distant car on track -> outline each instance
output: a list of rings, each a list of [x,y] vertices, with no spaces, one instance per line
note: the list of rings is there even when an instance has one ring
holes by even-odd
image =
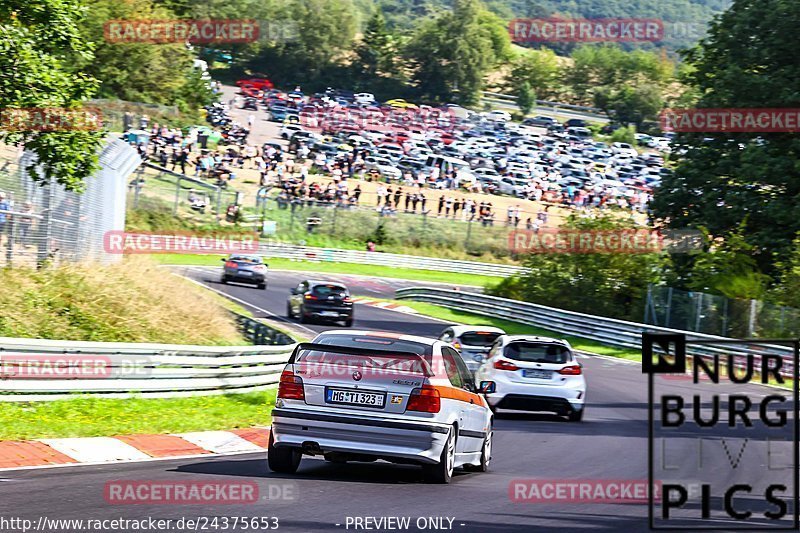
[[[332,462],[384,460],[397,463],[422,465],[427,481],[449,484],[456,467],[482,472],[488,470],[492,449],[492,416],[483,394],[492,390],[493,383],[484,383],[480,391],[457,351],[446,343],[421,337],[383,332],[346,330],[324,332],[310,343],[297,345],[281,375],[268,446],[268,465],[271,470],[281,473],[295,473],[303,455],[321,456]]]
[[[237,254],[232,254],[226,259],[221,259],[224,263],[221,278],[221,283],[236,282],[254,284],[260,289],[266,289],[267,285],[267,277],[268,267],[259,255]]]
[[[287,315],[291,318],[298,317],[303,324],[312,320],[342,321],[346,327],[351,327],[354,319],[353,302],[348,288],[342,284],[337,282],[320,280],[304,280],[291,290],[287,303]]]
[[[460,353],[467,367],[473,372],[478,368],[486,355],[498,337],[506,334],[504,330],[490,326],[477,326],[455,325],[447,328],[440,334],[439,340],[452,344]]]
[[[545,411],[567,416],[570,421],[579,421],[583,418],[586,393],[586,386],[582,366],[575,358],[568,341],[545,337],[518,335],[503,335],[496,340],[488,355],[476,373],[476,380],[490,380],[496,383],[496,391],[486,396],[493,410],[504,409],[519,411]]]

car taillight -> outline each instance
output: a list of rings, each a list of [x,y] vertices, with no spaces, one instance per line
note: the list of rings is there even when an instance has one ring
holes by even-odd
[[[307,300],[318,300],[318,297],[315,296],[310,294],[306,294],[304,298]]]
[[[304,391],[302,378],[294,375],[292,371],[284,370],[281,375],[278,390],[277,397],[283,399],[288,399],[305,400],[304,395]]]
[[[438,390],[434,387],[430,385],[423,385],[422,387],[413,389],[409,397],[406,410],[433,413],[438,413],[441,408],[440,395]]]
[[[502,360],[496,360],[493,365],[495,369],[509,371],[515,371],[519,369],[519,367],[512,363],[508,361]]]
[[[227,261],[224,266],[227,268],[238,268],[238,264],[235,262],[231,261]]]
[[[582,375],[582,367],[579,365],[570,365],[572,366],[567,366],[558,371],[559,374],[564,375]]]

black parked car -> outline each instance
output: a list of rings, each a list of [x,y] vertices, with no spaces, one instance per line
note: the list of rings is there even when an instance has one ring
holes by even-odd
[[[257,255],[237,254],[232,254],[226,259],[221,259],[224,263],[223,270],[221,277],[221,283],[236,282],[254,284],[260,289],[267,289],[267,266],[263,261],[261,257]]]
[[[353,325],[354,305],[349,290],[343,284],[329,281],[306,280],[299,283],[297,287],[291,289],[287,304],[287,314],[289,318],[299,318],[301,323],[306,323],[312,320],[322,320],[336,322],[342,321],[347,328]]]

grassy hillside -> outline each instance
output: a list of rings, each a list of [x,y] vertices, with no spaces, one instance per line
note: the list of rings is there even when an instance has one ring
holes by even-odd
[[[186,344],[246,345],[229,314],[221,307],[217,297],[174,275],[150,260],[141,258],[132,258],[111,266],[87,265],[58,267],[41,270],[21,268],[0,270],[0,336],[68,340],[123,342],[151,342]]]

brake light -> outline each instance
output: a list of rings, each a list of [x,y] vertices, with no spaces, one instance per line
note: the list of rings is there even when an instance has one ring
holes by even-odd
[[[304,298],[307,300],[318,300],[318,297],[315,296],[310,294],[306,294]]]
[[[406,410],[433,413],[438,413],[441,408],[440,395],[438,390],[434,387],[430,385],[423,385],[422,387],[413,389],[409,397]]]
[[[582,367],[579,365],[570,365],[572,366],[567,366],[558,371],[559,374],[564,375],[582,375]]]
[[[284,370],[281,375],[278,390],[277,397],[283,399],[288,399],[305,400],[304,395],[304,391],[302,378],[294,375],[292,371]]]
[[[349,296],[345,296],[343,300],[343,302],[352,302],[352,298]]]
[[[238,268],[238,264],[236,262],[232,261],[227,261],[224,266],[227,268]]]
[[[512,363],[508,361],[504,360],[496,360],[493,365],[495,369],[509,371],[515,371],[519,369],[519,367]]]
[[[454,341],[452,344],[454,348],[458,349],[459,351],[462,347],[462,346],[459,341]]]

